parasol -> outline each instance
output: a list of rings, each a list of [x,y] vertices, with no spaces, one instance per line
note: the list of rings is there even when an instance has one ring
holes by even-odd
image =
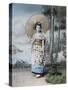
[[[35,23],[40,22],[42,25],[42,32],[46,33],[46,32],[48,29],[48,18],[42,14],[38,15],[34,15],[29,18],[25,25],[26,32],[28,36],[28,37],[32,37],[33,35],[33,34],[37,31],[33,29],[35,28],[33,28],[35,24]]]

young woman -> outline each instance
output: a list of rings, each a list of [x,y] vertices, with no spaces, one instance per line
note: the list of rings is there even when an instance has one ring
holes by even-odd
[[[42,32],[42,26],[40,22],[38,22],[35,24],[35,28],[36,32],[33,36],[32,41],[32,73],[34,73],[35,74],[37,78],[42,76],[44,72],[48,72],[47,71],[46,67],[44,67],[44,62],[43,64],[44,59],[45,47],[46,40],[45,37]]]

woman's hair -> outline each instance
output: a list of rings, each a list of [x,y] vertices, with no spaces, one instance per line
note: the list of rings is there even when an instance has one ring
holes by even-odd
[[[40,22],[36,22],[34,26],[35,30],[37,25],[40,26],[41,30],[42,28],[42,26]]]

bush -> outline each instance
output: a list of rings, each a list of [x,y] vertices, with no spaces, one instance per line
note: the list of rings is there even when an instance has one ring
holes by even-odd
[[[65,83],[66,82],[66,78],[64,74],[63,76],[62,72],[61,74],[59,73],[54,74],[48,73],[46,77],[46,80],[48,83],[57,84]]]

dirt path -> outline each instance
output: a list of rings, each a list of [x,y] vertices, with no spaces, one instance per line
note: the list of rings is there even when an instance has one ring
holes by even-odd
[[[39,78],[34,77],[30,70],[22,69],[13,69],[12,78],[12,82],[13,80],[12,85],[16,87],[17,86],[34,86],[45,85],[49,84],[45,81],[45,78],[46,76]]]

